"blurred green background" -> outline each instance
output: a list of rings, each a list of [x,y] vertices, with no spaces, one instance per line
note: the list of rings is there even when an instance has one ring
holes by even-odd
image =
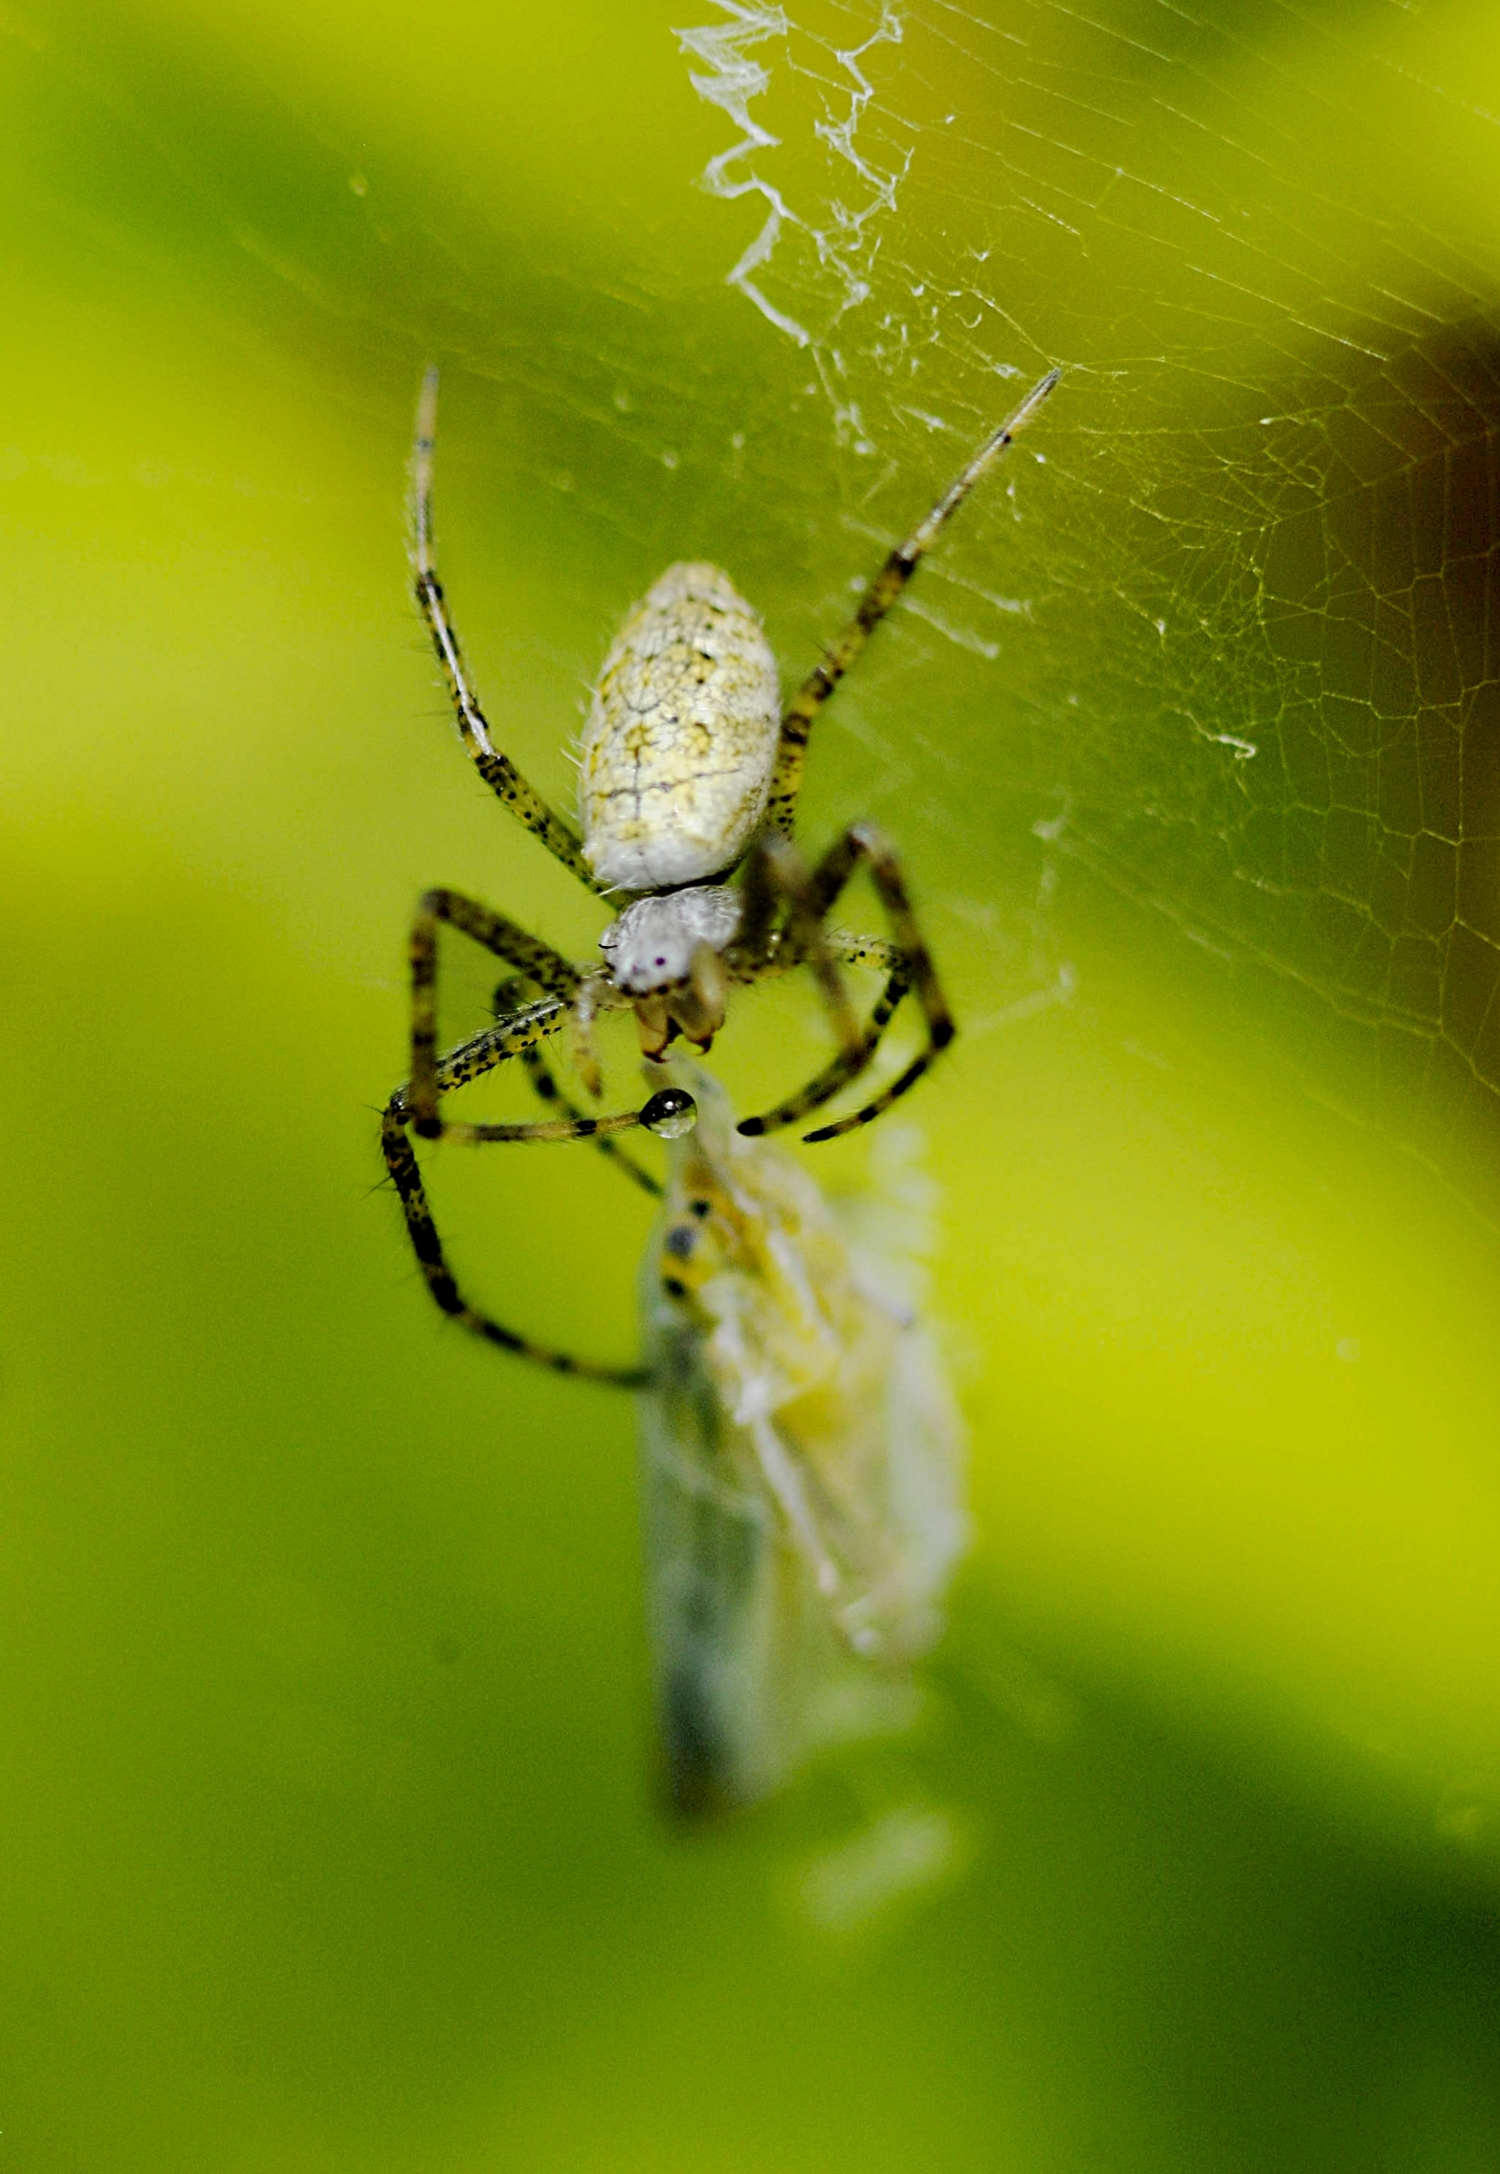
[[[1500,702],[1493,630],[1500,374],[1500,35],[1482,2],[1234,7],[890,4],[453,6],[10,2],[2,11],[3,1005],[12,1117],[4,1170],[0,2166],[41,2174],[647,2169],[1432,2170],[1500,2169],[1500,1492],[1494,1326],[1500,1301]],[[443,362],[438,530],[452,605],[504,745],[564,804],[583,693],[620,611],[674,555],[724,559],[799,673],[865,573],[1000,410],[1052,361],[1068,372],[1046,413],[819,728],[806,835],[872,813],[900,839],[966,1036],[909,1107],[945,1199],[935,1298],[971,1414],[979,1540],[907,1762],[837,1761],[751,1822],[685,1845],[649,1812],[630,1408],[610,1393],[536,1377],[445,1329],[415,1280],[375,1150],[373,1111],[403,1069],[405,921],[426,883],[467,887],[584,956],[599,913],[501,812],[464,765],[404,592],[401,485],[417,373]],[[541,1335],[625,1357],[645,1207],[585,1151],[431,1159],[454,1254],[493,1307]],[[840,1931],[808,1905],[821,1868],[891,1800],[940,1808],[959,1842],[944,1882]],[[775,987],[747,998],[715,1061],[743,1101],[811,1070],[823,1033],[810,1003]],[[455,960],[451,1031],[482,1019],[487,976]],[[856,1183],[875,1135],[820,1152],[828,1180]]]

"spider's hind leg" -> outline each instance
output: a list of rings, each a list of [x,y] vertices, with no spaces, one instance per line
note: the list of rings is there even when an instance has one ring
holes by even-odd
[[[992,432],[907,539],[891,551],[865,590],[852,619],[825,649],[818,663],[783,711],[777,755],[766,812],[767,826],[791,835],[811,731],[822,709],[859,656],[869,638],[904,591],[918,565],[961,504],[1030,421],[1059,381],[1060,371],[1052,369],[1039,381],[1008,419]]]
[[[882,1092],[850,1117],[803,1137],[816,1144],[870,1122],[913,1086],[957,1031],[911,905],[895,851],[874,824],[857,823],[827,851],[810,877],[808,905],[822,921],[862,860],[866,861],[896,937],[893,947],[829,932],[822,938],[831,952],[887,967],[888,981],[855,1048],[843,1050],[804,1088],[768,1112],[743,1120],[737,1130],[754,1137],[794,1123],[828,1100],[870,1065],[895,1009],[910,989],[917,993],[927,1027],[927,1045]]]
[[[822,902],[817,871],[810,872],[796,844],[769,829],[756,838],[746,859],[740,927],[730,954],[731,970],[739,979],[753,980],[784,965],[807,964],[813,971],[844,1057],[855,1064],[864,1043],[840,969],[838,956],[824,928],[827,906]],[[784,908],[784,924],[776,926]]]

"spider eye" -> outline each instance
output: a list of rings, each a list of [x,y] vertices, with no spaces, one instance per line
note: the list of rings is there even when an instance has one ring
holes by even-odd
[[[710,1202],[705,1199],[695,1199],[689,1205],[691,1214],[698,1218],[706,1218],[710,1212]]]
[[[697,1106],[692,1096],[684,1091],[670,1088],[661,1091],[651,1097],[640,1113],[640,1124],[658,1137],[670,1140],[682,1137],[694,1129],[697,1117]]]
[[[679,1258],[686,1258],[690,1256],[696,1243],[696,1233],[690,1225],[680,1224],[672,1227],[667,1233],[664,1242],[665,1252]]]
[[[686,1285],[678,1278],[669,1276],[663,1279],[663,1288],[667,1295],[676,1299],[686,1298],[687,1292]]]
[[[658,968],[663,968],[666,963],[665,957],[661,955],[657,955],[654,961],[654,965]]]

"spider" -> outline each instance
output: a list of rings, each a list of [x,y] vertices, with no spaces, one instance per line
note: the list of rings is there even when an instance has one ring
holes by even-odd
[[[686,1090],[662,1088],[637,1110],[593,1118],[565,1103],[567,1116],[534,1123],[451,1124],[440,1113],[440,1098],[570,1025],[578,1073],[595,1098],[603,1091],[592,1026],[600,1011],[633,1010],[645,1059],[658,1061],[678,1035],[706,1052],[723,1023],[729,990],[805,964],[816,977],[838,1045],[832,1060],[796,1093],[737,1127],[743,1135],[768,1134],[817,1110],[869,1067],[897,1005],[914,991],[926,1023],[926,1044],[894,1079],[851,1115],[803,1135],[816,1144],[868,1123],[909,1090],[956,1033],[892,847],[872,822],[855,822],[809,867],[791,836],[808,743],[814,721],[955,511],[1042,404],[1062,374],[1051,370],[983,444],[906,540],[889,553],[848,623],[783,709],[775,661],[759,619],[718,567],[701,562],[672,565],[624,622],[604,662],[581,743],[578,831],[559,817],[496,746],[471,684],[434,564],[431,505],[439,372],[430,367],[421,385],[410,471],[410,559],[415,593],[447,685],[461,739],[480,776],[550,852],[592,892],[625,901],[600,940],[603,966],[577,965],[508,918],[449,888],[430,889],[419,902],[411,932],[411,1073],[383,1111],[382,1145],[416,1255],[437,1306],[485,1340],[557,1371],[638,1387],[640,1370],[602,1365],[536,1344],[470,1305],[455,1283],[430,1211],[410,1135],[484,1143],[591,1138],[608,1148],[614,1134],[638,1126],[670,1139],[691,1130],[696,1107]],[[437,1053],[437,931],[446,923],[512,968],[494,1024],[441,1057]],[[868,867],[894,940],[847,934],[827,926],[827,916],[861,862]],[[863,1027],[852,1008],[840,968],[857,963],[884,973],[885,985]]]

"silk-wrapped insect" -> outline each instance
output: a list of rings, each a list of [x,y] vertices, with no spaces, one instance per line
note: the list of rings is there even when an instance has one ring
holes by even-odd
[[[804,1168],[775,1146],[737,1134],[725,1093],[700,1069],[678,1065],[671,1076],[698,1101],[697,1128],[671,1143],[665,1192],[641,1273],[644,1381],[639,1393],[648,1602],[665,1798],[688,1816],[755,1802],[822,1746],[896,1724],[906,1709],[910,1666],[936,1639],[944,1590],[965,1541],[961,1427],[935,1342],[912,1306],[917,1269],[897,1211],[859,1235]]]

